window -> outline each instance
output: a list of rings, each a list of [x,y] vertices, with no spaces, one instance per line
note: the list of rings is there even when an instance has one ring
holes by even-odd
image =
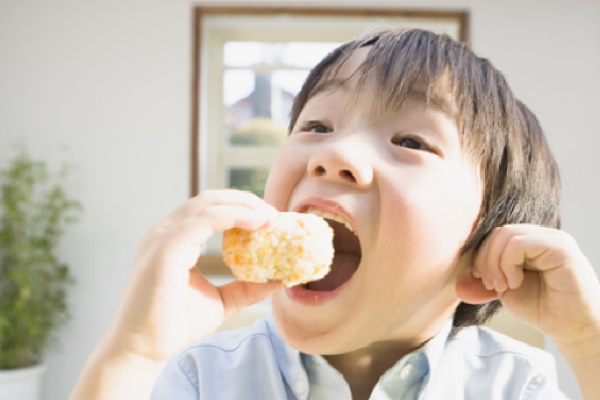
[[[218,50],[222,50],[222,61],[219,72],[215,73],[214,81],[222,91],[222,103],[214,103],[214,109],[207,114],[221,117],[213,119],[214,124],[207,135],[209,149],[218,149],[218,155],[210,152],[207,159],[207,172],[206,181],[207,187],[227,187],[251,191],[262,197],[265,179],[278,147],[286,138],[290,112],[294,96],[299,90],[311,67],[330,51],[340,44],[336,42],[265,41],[260,39],[243,41],[236,36],[230,40],[218,41]],[[253,38],[250,31],[245,38]]]
[[[279,145],[286,138],[292,102],[311,68],[328,53],[340,44],[367,32],[399,27],[419,27],[447,34],[462,40],[467,40],[467,14],[462,12],[409,12],[398,10],[250,9],[198,7],[196,11],[194,45],[191,174],[191,194],[195,196],[200,190],[228,187],[252,191],[262,197],[266,177]],[[220,252],[220,239],[209,241],[208,252]]]

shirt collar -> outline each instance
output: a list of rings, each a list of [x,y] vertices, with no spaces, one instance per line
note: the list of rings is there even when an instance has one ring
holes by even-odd
[[[444,324],[439,332],[422,347],[404,356],[381,377],[374,390],[374,394],[372,398],[422,398],[428,382],[440,363],[443,351],[448,338],[452,330],[452,321],[450,320]]]
[[[433,375],[440,362],[445,345],[452,331],[452,321],[448,320],[439,332],[422,347],[408,354],[401,359],[382,376],[378,385],[378,389],[387,392],[398,386],[394,383],[405,377],[408,372],[412,375],[411,379],[420,380],[420,392],[422,393],[429,378]],[[266,320],[272,342],[280,369],[286,381],[298,399],[306,399],[308,390],[308,376],[302,361],[300,352],[288,345],[278,332],[271,313]]]
[[[422,348],[417,350],[417,352],[421,352],[425,355],[428,365],[428,376],[432,376],[440,363],[445,346],[453,330],[452,319],[446,321],[437,335],[427,342]]]
[[[267,326],[274,350],[276,355],[279,368],[286,382],[297,398],[303,400],[308,397],[309,382],[307,373],[303,366],[301,359],[301,353],[287,344],[277,330],[272,314],[269,314],[266,319]]]

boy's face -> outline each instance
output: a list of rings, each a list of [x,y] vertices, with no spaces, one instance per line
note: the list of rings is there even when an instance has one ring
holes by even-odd
[[[469,268],[468,256],[461,256],[460,251],[477,218],[482,199],[482,188],[475,166],[462,151],[455,119],[444,104],[426,104],[423,92],[416,87],[399,110],[372,113],[373,91],[368,84],[356,98],[354,78],[329,85],[308,100],[271,170],[265,193],[266,200],[282,211],[330,213],[347,222],[355,232],[356,237],[340,224],[334,224],[336,255],[330,276],[323,281],[280,291],[273,298],[273,313],[280,332],[293,347],[307,353],[334,354],[356,350],[378,342],[394,340],[416,347],[435,335],[443,322],[451,317],[459,301],[454,288],[458,275]],[[360,49],[349,59],[337,74],[338,79],[349,77],[364,56],[366,49]]]

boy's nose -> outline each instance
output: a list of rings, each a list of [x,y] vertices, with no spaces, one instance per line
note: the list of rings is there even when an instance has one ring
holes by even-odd
[[[331,146],[323,151],[314,154],[309,161],[307,167],[309,176],[322,178],[327,180],[340,182],[363,187],[370,185],[373,179],[373,168],[367,159],[364,148],[360,148],[356,143],[352,144],[348,143],[348,146]]]

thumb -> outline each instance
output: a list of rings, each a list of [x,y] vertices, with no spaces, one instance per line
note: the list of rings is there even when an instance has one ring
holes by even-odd
[[[240,312],[245,308],[268,298],[276,291],[284,287],[283,283],[276,281],[270,281],[266,283],[258,283],[244,282],[236,280],[218,288],[223,303],[225,318],[228,318]]]

